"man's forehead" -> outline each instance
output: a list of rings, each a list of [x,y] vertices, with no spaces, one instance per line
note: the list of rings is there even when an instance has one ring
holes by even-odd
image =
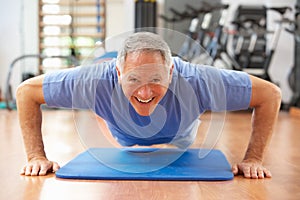
[[[141,65],[153,63],[164,64],[164,58],[160,52],[158,51],[138,51],[134,52],[131,52],[126,55],[124,65],[130,67],[140,66]]]
[[[148,63],[150,64],[146,64],[134,66],[126,66],[125,68],[125,72],[128,73],[134,73],[132,72],[139,73],[153,73],[151,72],[161,73],[168,72],[168,68],[167,66],[163,64],[153,63]]]

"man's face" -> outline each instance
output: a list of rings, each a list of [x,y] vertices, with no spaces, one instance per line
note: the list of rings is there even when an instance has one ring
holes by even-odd
[[[123,91],[125,95],[128,99],[138,114],[142,116],[149,116],[154,110],[159,102],[163,97],[166,93],[172,76],[172,69],[165,65],[163,58],[159,52],[144,52],[137,52],[129,53],[126,58],[122,74],[117,68],[118,72],[119,80],[122,86]]]

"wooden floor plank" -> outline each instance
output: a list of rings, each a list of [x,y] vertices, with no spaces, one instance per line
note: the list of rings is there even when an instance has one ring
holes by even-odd
[[[289,111],[290,115],[295,117],[299,117],[300,119],[300,108],[296,107],[291,107]]]

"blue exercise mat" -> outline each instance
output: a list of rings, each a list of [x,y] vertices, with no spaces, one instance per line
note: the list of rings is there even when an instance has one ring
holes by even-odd
[[[111,148],[92,148],[80,154],[56,172],[56,177],[60,178],[71,179],[100,180],[171,180],[194,181],[206,181],[229,180],[233,179],[233,175],[231,171],[231,167],[223,153],[219,150],[214,149],[209,151],[201,149],[202,151],[207,151],[207,155],[202,158],[199,158],[199,149],[189,149],[179,154],[177,150],[171,149],[146,149],[134,149],[134,150]],[[156,165],[159,166],[159,165],[169,159],[172,162],[168,165],[153,171],[147,170]],[[110,164],[104,164],[97,159],[97,155],[101,155],[107,163],[108,160]],[[118,167],[136,170],[137,173],[127,172],[118,169]],[[172,160],[178,155],[178,159]],[[115,166],[117,167],[110,167],[107,165]],[[150,153],[157,151],[157,153]]]

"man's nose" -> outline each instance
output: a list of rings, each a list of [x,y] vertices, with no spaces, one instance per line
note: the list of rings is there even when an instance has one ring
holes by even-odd
[[[152,93],[151,87],[147,84],[146,84],[142,86],[138,89],[138,93],[139,97],[147,99],[147,98],[151,97]]]

